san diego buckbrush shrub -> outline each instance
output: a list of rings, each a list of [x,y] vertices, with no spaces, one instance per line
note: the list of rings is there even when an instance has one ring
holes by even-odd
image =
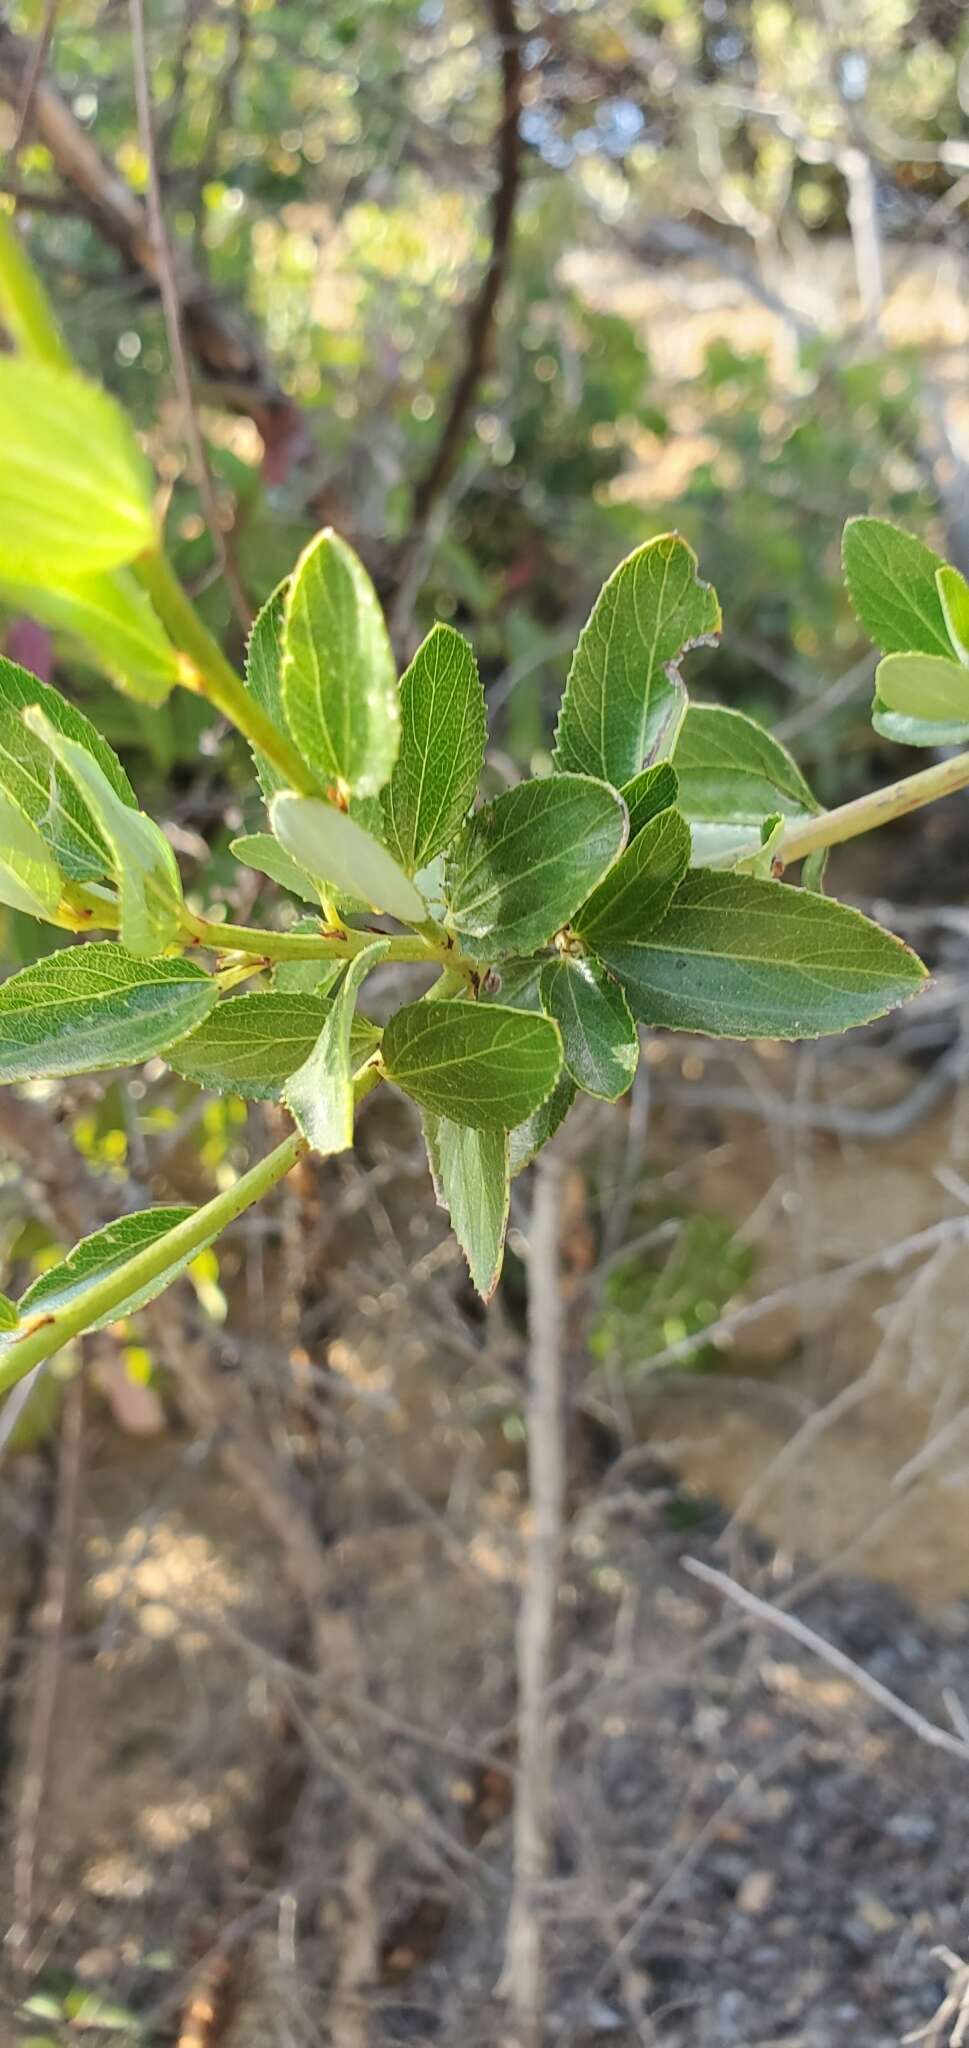
[[[264,930],[221,923],[186,905],[174,856],[102,735],[55,690],[9,661],[0,661],[0,901],[69,932],[72,940],[0,986],[0,1081],[13,1084],[164,1059],[204,1088],[282,1104],[291,1128],[277,1148],[204,1206],[129,1214],[84,1242],[0,1314],[0,1391],[75,1337],[148,1302],[309,1149],[328,1156],[352,1146],[356,1105],[380,1084],[402,1090],[420,1109],[431,1173],[481,1295],[492,1294],[500,1273],[511,1180],[552,1136],[580,1091],[613,1102],[633,1083],[642,1026],[741,1038],[809,1038],[862,1026],[918,992],[926,970],[901,940],[822,892],[824,852],[833,844],[969,780],[969,755],[935,763],[921,775],[826,814],[785,747],[743,713],[689,702],[681,667],[691,648],[720,636],[720,604],[677,534],[647,540],[608,579],[578,640],[558,718],[551,773],[476,804],[487,742],[484,698],[472,647],[448,624],[434,626],[399,680],[385,623],[367,571],[338,534],[320,532],[255,621],[242,678],[210,637],[174,576],[156,529],[150,476],[134,435],[116,405],[66,365],[49,323],[12,323],[35,354],[0,359],[0,413],[8,454],[0,479],[0,586],[72,630],[121,687],[156,705],[176,683],[205,694],[247,737],[266,810],[265,829],[234,841],[235,857],[274,880],[295,914]],[[844,568],[855,611],[881,651],[873,719],[880,734],[911,746],[969,742],[969,586],[917,540],[864,518],[845,529]],[[437,974],[379,1028],[366,1014],[368,974],[389,960]],[[802,861],[802,887],[784,875]]]

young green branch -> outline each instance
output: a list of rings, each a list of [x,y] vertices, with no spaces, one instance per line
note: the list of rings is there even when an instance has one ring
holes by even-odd
[[[877,828],[969,785],[969,752],[964,752],[817,816],[795,824],[785,830],[777,848],[778,858],[786,865],[800,860],[813,852],[839,844]]]

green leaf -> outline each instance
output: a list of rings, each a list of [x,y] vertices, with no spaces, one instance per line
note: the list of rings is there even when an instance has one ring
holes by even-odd
[[[283,636],[282,692],[289,727],[312,772],[350,793],[376,794],[388,780],[397,757],[400,714],[393,657],[383,615],[371,581],[352,549],[328,528],[312,541],[300,558],[287,587]]]
[[[230,850],[237,860],[308,902],[319,904],[320,892],[312,877],[285,852],[276,838],[270,833],[257,833],[236,838],[230,842]]]
[[[191,1206],[168,1206],[131,1213],[80,1241],[66,1258],[40,1276],[21,1298],[17,1312],[21,1322],[36,1314],[49,1313],[65,1307],[94,1284],[124,1266],[128,1261],[195,1213]],[[89,1327],[97,1331],[128,1316],[163,1292],[204,1246],[200,1246],[172,1262],[162,1273]]]
[[[257,1100],[280,1100],[286,1081],[308,1060],[326,1023],[332,1005],[320,995],[272,990],[222,1000],[190,1038],[183,1038],[168,1062],[179,1074],[201,1086]],[[374,1028],[361,1018],[354,1036],[354,1051],[361,1061],[368,1057],[379,1037]]]
[[[311,1147],[324,1157],[352,1148],[354,1131],[354,1075],[361,1063],[355,1006],[357,995],[364,978],[387,952],[389,940],[379,940],[352,958],[337,992],[329,1004],[327,1016],[315,1046],[303,1064],[287,1079],[283,1098]],[[371,1031],[371,1043],[363,1057],[368,1058],[377,1034]]]
[[[629,838],[630,842],[656,816],[677,803],[678,785],[676,773],[669,762],[662,762],[641,771],[622,786],[621,792],[629,815]]]
[[[546,964],[540,977],[544,1011],[556,1021],[561,1033],[565,1067],[577,1085],[590,1094],[608,1100],[616,1100],[632,1085],[639,1057],[638,1033],[621,989],[595,961],[564,957]]]
[[[151,474],[125,413],[107,394],[78,374],[8,355],[0,358],[0,445],[4,450],[0,481],[0,575],[47,584],[65,569],[71,577],[126,564],[155,543]]]
[[[551,1093],[561,1068],[561,1044],[556,1026],[547,1019],[498,1005],[447,1000],[411,1003],[394,1014],[383,1033],[382,1056],[387,1075],[425,1110],[479,1130],[511,1129],[526,1118]]]
[[[572,920],[577,933],[598,954],[605,944],[634,942],[647,935],[662,920],[690,862],[690,835],[688,826],[677,810],[666,810],[644,827]]]
[[[472,648],[452,627],[438,622],[420,646],[400,682],[400,749],[391,778],[382,798],[388,843],[409,875],[419,871],[450,844],[472,805],[483,765],[486,730],[484,697]]]
[[[784,865],[781,855],[781,846],[787,822],[782,814],[776,813],[762,821],[760,832],[760,844],[755,850],[735,861],[736,872],[774,879],[774,861],[780,859],[781,873]]]
[[[690,704],[674,754],[674,764],[679,784],[678,804],[692,827],[692,857],[694,864],[727,862],[733,855],[758,849],[762,820],[777,813],[792,820],[816,815],[821,808],[789,752],[754,720],[740,712],[722,707]]]
[[[58,573],[51,584],[30,584],[4,579],[4,598],[32,618],[80,642],[121,689],[145,704],[156,706],[165,701],[178,677],[178,657],[148,599],[129,570],[123,568],[80,576]]]
[[[393,916],[403,923],[419,924],[427,920],[427,908],[417,889],[386,849],[357,820],[320,799],[301,797],[283,790],[271,800],[270,811],[273,832],[298,865],[320,880],[325,890],[362,899],[373,911]]]
[[[7,1333],[17,1328],[19,1319],[17,1306],[5,1295],[0,1293],[0,1332]]]
[[[115,942],[107,941],[71,947],[45,957],[12,976],[0,988],[0,1081],[9,1082],[60,1076],[142,1062],[167,1049],[198,1025],[217,1000],[217,983],[192,961],[165,958],[148,961],[136,958]]]
[[[43,838],[29,819],[0,789],[0,902],[37,918],[49,920],[57,908],[62,892],[62,878]]]
[[[725,872],[694,870],[684,880],[663,923],[642,944],[602,944],[599,957],[623,984],[633,1014],[644,1023],[726,1037],[799,1039],[839,1033],[883,1014],[916,992],[926,975],[923,965],[903,943],[853,910],[824,897],[775,882]]]
[[[575,1083],[564,1068],[550,1095],[524,1120],[509,1132],[509,1158],[511,1178],[516,1178],[528,1165],[559,1128],[574,1103],[576,1092]]]
[[[946,566],[936,554],[915,537],[881,520],[864,517],[849,520],[844,528],[842,558],[846,587],[857,618],[876,646],[885,653],[915,651],[951,657],[951,646],[935,578],[938,570]]]
[[[24,712],[25,721],[75,784],[110,849],[113,869],[120,896],[120,936],[130,953],[149,958],[164,950],[178,935],[183,906],[181,882],[173,850],[154,822],[119,798],[97,760],[82,745],[57,730],[39,706],[31,705]]]
[[[949,564],[936,571],[936,586],[952,648],[960,662],[969,667],[969,584],[961,573]]]
[[[423,1119],[424,1136],[436,1199],[449,1214],[454,1234],[466,1259],[473,1284],[484,1301],[491,1300],[500,1278],[510,1201],[509,1137],[505,1130],[477,1130],[425,1112]]]
[[[100,879],[111,872],[111,854],[86,804],[72,783],[59,777],[56,790],[52,789],[52,765],[48,748],[26,728],[22,714],[27,705],[39,706],[52,727],[91,753],[121,802],[137,809],[137,800],[119,760],[88,719],[73,707],[56,690],[17,665],[0,656],[0,786],[41,833],[63,872],[73,880],[87,881]]]
[[[882,737],[899,746],[940,748],[963,746],[969,739],[969,721],[947,721],[919,718],[891,711],[884,706],[879,696],[875,696],[872,706],[872,727]]]
[[[570,918],[614,861],[627,836],[627,813],[617,790],[586,776],[562,774],[522,783],[506,791],[474,815],[455,844],[448,865],[448,899],[455,928],[468,949],[487,959],[529,951],[547,942]]]
[[[969,671],[956,661],[918,653],[895,653],[883,658],[877,666],[875,680],[877,707],[931,724],[939,722],[969,726]]]
[[[247,689],[281,734],[290,737],[283,699],[282,683],[283,629],[288,579],[279,585],[263,605],[253,624],[247,646],[245,676]],[[263,795],[267,803],[277,790],[287,787],[286,778],[271,760],[259,750],[252,747],[252,758]]]
[[[555,755],[556,768],[584,772],[621,786],[649,763],[671,753],[686,705],[677,665],[688,649],[710,641],[720,632],[721,614],[715,591],[696,577],[696,556],[679,535],[668,534],[646,543],[624,561],[605,584],[576,647],[558,722]]]

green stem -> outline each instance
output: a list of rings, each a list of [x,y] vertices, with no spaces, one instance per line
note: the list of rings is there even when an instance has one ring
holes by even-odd
[[[193,942],[223,952],[243,952],[278,960],[350,959],[374,943],[375,932],[347,929],[339,935],[284,932],[219,923],[186,910],[182,929]],[[432,941],[415,934],[391,936],[386,959],[425,964],[445,957],[449,965],[460,965],[453,949],[436,947]]]
[[[73,369],[72,359],[61,336],[51,307],[39,278],[28,258],[8,212],[0,207],[0,314],[17,348],[25,355],[61,369]]]
[[[284,1178],[308,1148],[302,1135],[294,1131],[274,1150],[227,1189],[110,1274],[82,1292],[78,1299],[46,1314],[39,1311],[32,1326],[0,1355],[0,1393],[5,1392],[36,1366],[101,1319],[180,1260],[188,1258]]]
[[[299,753],[289,738],[280,732],[246,687],[195,610],[161,547],[145,552],[132,566],[178,651],[186,658],[181,681],[207,698],[277,768],[291,788],[303,794],[315,794],[318,788]]]
[[[777,848],[778,857],[786,864],[800,860],[809,854],[868,832],[969,785],[969,752],[964,752],[820,815],[786,829]]]

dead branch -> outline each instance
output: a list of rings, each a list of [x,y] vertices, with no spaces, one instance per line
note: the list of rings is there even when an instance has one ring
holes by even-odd
[[[777,1630],[802,1645],[852,1683],[868,1698],[899,1721],[928,1746],[945,1751],[963,1763],[969,1763],[969,1743],[930,1720],[891,1691],[847,1655],[799,1619],[755,1595],[726,1574],[695,1558],[682,1558],[683,1569],[733,1602],[755,1621]]]
[[[396,569],[396,596],[392,615],[393,625],[399,634],[406,626],[424,560],[425,542],[437,502],[456,470],[475,396],[486,368],[493,327],[511,256],[515,213],[520,185],[521,154],[519,128],[522,76],[519,32],[513,0],[489,0],[493,28],[500,47],[502,106],[495,138],[497,173],[491,205],[490,250],[486,269],[467,313],[462,363],[455,379],[445,419],[431,461],[414,489],[410,529]]]

